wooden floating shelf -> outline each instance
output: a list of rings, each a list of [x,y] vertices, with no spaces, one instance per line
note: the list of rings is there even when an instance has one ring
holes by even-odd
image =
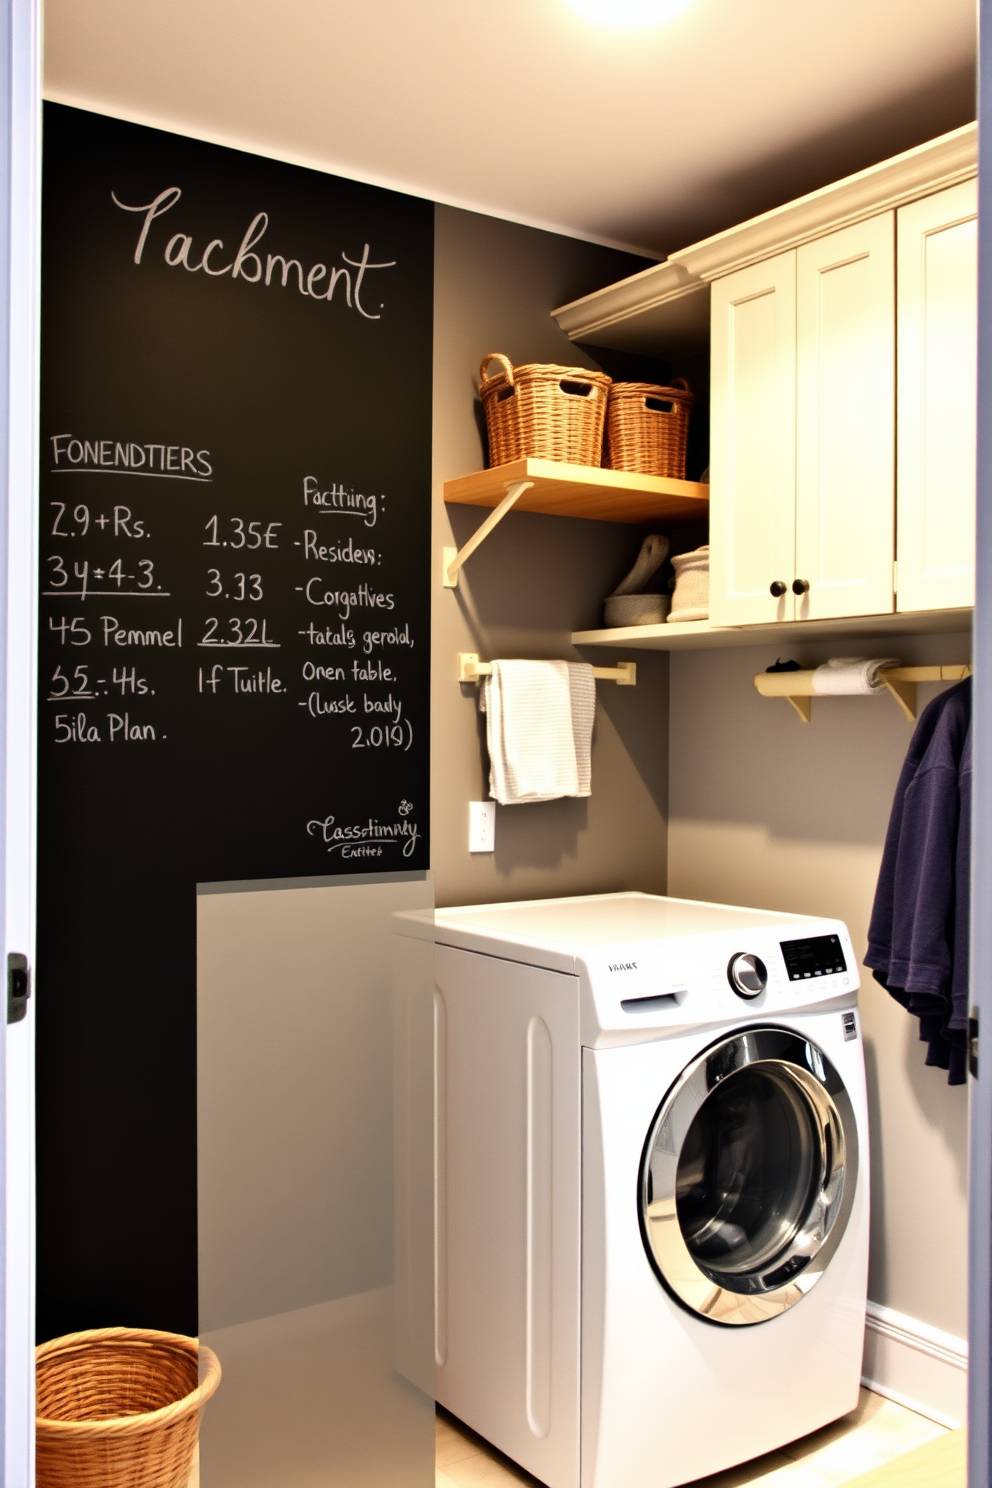
[[[764,646],[778,648],[799,643],[842,638],[965,632],[971,629],[973,611],[969,608],[950,610],[909,612],[814,621],[772,622],[743,627],[715,627],[707,621],[674,623],[572,632],[571,641],[574,646],[603,646],[621,650],[638,649],[670,651]]]
[[[878,694],[887,693],[893,697],[908,721],[915,721],[917,712],[916,695],[917,684],[923,682],[961,681],[971,675],[972,669],[968,663],[888,667],[880,672]],[[754,677],[754,686],[761,696],[784,698],[792,707],[803,722],[810,722],[813,697],[832,697],[845,694],[818,693],[815,683],[816,670],[799,670],[788,672],[761,672]],[[847,696],[875,695],[854,693]]]
[[[506,497],[508,487],[520,482],[529,482],[531,487],[516,499],[514,510],[632,524],[708,517],[709,486],[696,482],[648,476],[600,468],[527,458],[448,481],[444,486],[445,503],[494,508]]]

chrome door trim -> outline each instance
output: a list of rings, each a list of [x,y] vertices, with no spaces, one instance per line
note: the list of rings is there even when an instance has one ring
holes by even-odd
[[[639,1179],[638,1210],[646,1253],[658,1277],[681,1305],[703,1318],[723,1325],[749,1325],[767,1321],[794,1306],[815,1284],[828,1265],[846,1229],[857,1183],[859,1158],[857,1127],[852,1103],[842,1079],[823,1051],[795,1031],[766,1025],[738,1030],[707,1048],[687,1066],[661,1102],[650,1127],[643,1151]],[[819,1140],[819,1176],[804,1218],[777,1252],[755,1270],[717,1278],[701,1267],[688,1249],[679,1222],[676,1199],[679,1160],[690,1125],[710,1094],[721,1082],[745,1069],[761,1069],[779,1080],[804,1102]]]

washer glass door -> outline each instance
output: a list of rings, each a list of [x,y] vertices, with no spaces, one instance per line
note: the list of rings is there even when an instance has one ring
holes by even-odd
[[[856,1187],[858,1155],[854,1111],[840,1076],[820,1049],[794,1032],[773,1027],[741,1030],[712,1046],[690,1064],[662,1102],[647,1138],[641,1170],[640,1215],[647,1253],[660,1279],[683,1305],[713,1322],[734,1325],[759,1323],[782,1313],[801,1299],[823,1272],[846,1227]]]

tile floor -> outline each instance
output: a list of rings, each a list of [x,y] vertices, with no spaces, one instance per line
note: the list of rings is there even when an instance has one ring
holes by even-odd
[[[844,1419],[766,1456],[698,1482],[701,1488],[745,1488],[749,1484],[765,1488],[833,1488],[944,1434],[944,1427],[863,1388],[857,1409]],[[511,1488],[515,1485],[534,1485],[536,1481],[445,1412],[439,1411],[437,1419],[436,1488]]]

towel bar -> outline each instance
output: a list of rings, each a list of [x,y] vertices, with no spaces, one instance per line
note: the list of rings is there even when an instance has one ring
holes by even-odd
[[[972,669],[969,664],[945,664],[888,668],[878,674],[884,690],[894,698],[909,721],[916,721],[916,687],[919,682],[960,681],[971,675]],[[789,702],[804,722],[810,722],[811,700],[816,694],[813,688],[813,669],[791,672],[758,673],[754,678],[754,686],[761,695],[768,697],[783,697]]]
[[[458,653],[458,679],[460,683],[472,684],[478,682],[480,678],[492,674],[492,664],[480,661],[477,653]],[[593,667],[593,676],[598,680],[614,681],[621,686],[636,686],[636,662],[619,662],[616,667]]]

